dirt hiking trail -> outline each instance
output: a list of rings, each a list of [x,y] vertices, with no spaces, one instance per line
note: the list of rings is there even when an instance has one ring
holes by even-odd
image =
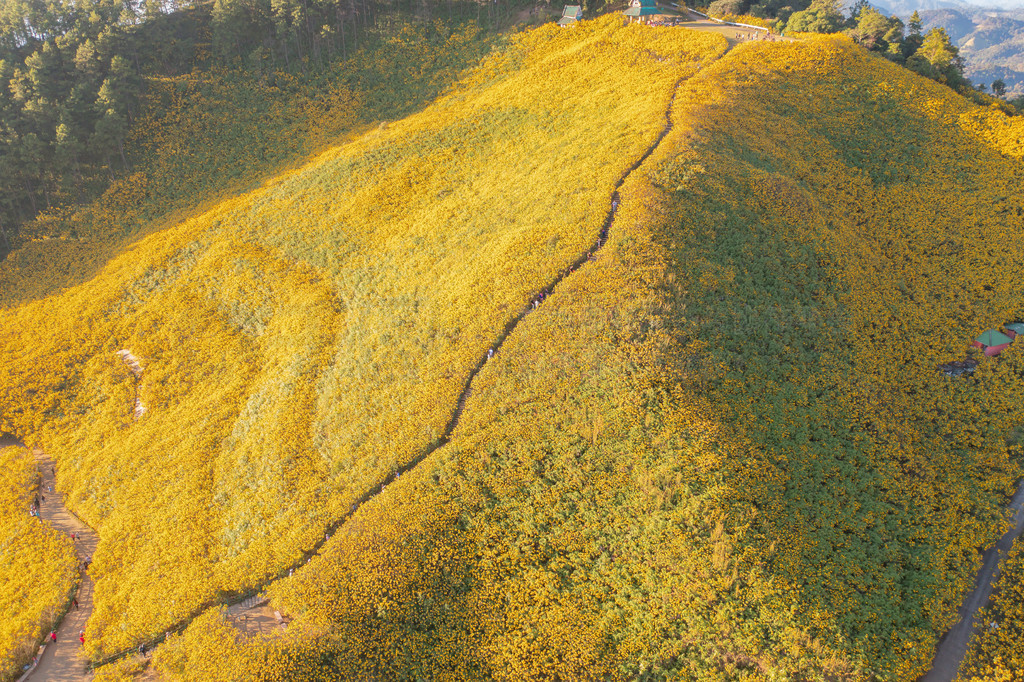
[[[93,610],[93,580],[84,571],[77,594],[78,608],[72,607],[58,626],[56,643],[48,643],[36,667],[25,679],[42,682],[66,682],[91,679],[92,675],[86,672],[87,659],[83,655],[79,636]],[[75,549],[79,562],[92,557],[98,543],[98,536],[93,530],[68,511],[63,503],[63,498],[56,486],[53,460],[36,447],[33,452],[40,477],[40,519],[69,536],[76,534]]]

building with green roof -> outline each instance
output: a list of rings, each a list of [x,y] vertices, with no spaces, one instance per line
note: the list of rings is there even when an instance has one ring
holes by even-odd
[[[640,22],[646,22],[650,16],[656,15],[661,13],[654,0],[630,0],[630,6],[623,14],[632,21],[634,19]]]
[[[981,334],[972,344],[976,347],[982,348],[985,355],[990,357],[997,355],[1013,343],[1013,339],[1000,331],[993,329],[989,329]]]
[[[563,11],[561,18],[557,22],[559,26],[566,27],[571,25],[582,19],[582,7],[578,5],[565,5]]]

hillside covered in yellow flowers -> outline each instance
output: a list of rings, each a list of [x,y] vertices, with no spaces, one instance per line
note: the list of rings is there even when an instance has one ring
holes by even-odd
[[[145,661],[100,667],[100,679],[118,679],[147,664],[162,679],[478,679],[912,680],[925,671],[986,548],[1005,528],[1001,508],[1022,472],[1013,434],[1024,421],[1019,393],[1024,361],[1013,346],[965,379],[947,379],[936,366],[962,356],[978,332],[1024,316],[1017,277],[1024,265],[1024,124],[891,64],[838,36],[729,46],[720,34],[626,25],[613,15],[563,30],[550,26],[518,34],[424,110],[339,143],[295,170],[133,244],[84,284],[0,312],[0,430],[47,449],[70,507],[102,538],[90,569],[96,587],[84,652],[96,662],[168,636]],[[227,619],[223,606],[261,589],[292,622],[272,636],[246,638]]]

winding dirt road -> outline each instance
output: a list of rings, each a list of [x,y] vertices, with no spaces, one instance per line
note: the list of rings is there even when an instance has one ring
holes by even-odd
[[[966,654],[968,644],[976,624],[975,619],[978,610],[987,605],[992,593],[994,580],[998,575],[998,565],[1006,557],[1014,542],[1024,529],[1024,481],[1020,481],[1015,495],[1006,509],[1014,525],[1000,539],[994,546],[985,552],[982,565],[975,579],[975,587],[965,598],[959,610],[959,620],[943,637],[938,644],[932,668],[927,674],[920,678],[919,682],[952,682],[956,677],[960,666]]]

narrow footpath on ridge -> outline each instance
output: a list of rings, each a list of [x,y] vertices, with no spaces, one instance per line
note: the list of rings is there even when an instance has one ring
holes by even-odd
[[[325,528],[325,535],[312,547],[304,552],[299,560],[254,588],[241,592],[230,593],[215,601],[211,600],[201,605],[186,617],[165,629],[168,634],[181,632],[197,617],[211,608],[221,606],[229,607],[229,615],[238,623],[243,612],[238,606],[246,602],[263,605],[258,597],[267,585],[290,574],[308,562],[340,527],[356,514],[359,508],[382,492],[388,483],[417,466],[438,449],[449,443],[465,408],[473,380],[491,358],[499,351],[505,340],[527,315],[541,305],[544,301],[565,278],[587,263],[605,245],[620,202],[619,190],[626,181],[654,152],[672,129],[672,112],[679,87],[688,77],[680,77],[672,86],[671,95],[664,117],[664,125],[653,141],[640,157],[626,169],[613,186],[608,210],[595,242],[530,300],[522,311],[505,325],[494,342],[471,369],[457,398],[455,408],[440,437],[428,446],[410,461],[360,497],[352,506],[350,511]],[[108,656],[92,663],[93,667],[109,664],[135,653],[137,648],[130,648]],[[163,641],[164,635],[144,642],[148,650]],[[726,52],[733,46],[731,42]]]
[[[959,618],[950,630],[939,641],[930,671],[920,678],[919,682],[953,682],[966,655],[968,644],[976,626],[975,619],[978,611],[987,605],[992,594],[994,581],[998,574],[999,563],[1005,559],[1013,545],[1024,529],[1024,481],[1021,481],[1007,508],[1013,526],[990,548],[983,554],[983,563],[976,576],[973,590],[966,595],[959,610]]]

